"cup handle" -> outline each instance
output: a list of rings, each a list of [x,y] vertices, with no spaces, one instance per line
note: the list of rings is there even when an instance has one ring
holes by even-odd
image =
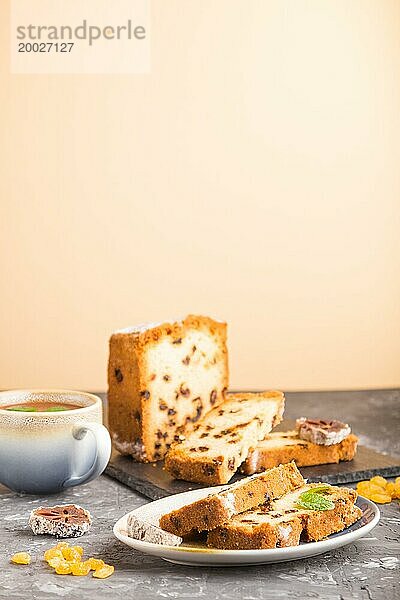
[[[67,488],[91,481],[101,474],[107,466],[111,453],[111,441],[109,433],[105,426],[98,423],[86,422],[75,424],[72,429],[72,434],[75,439],[80,440],[84,438],[89,431],[93,435],[96,446],[96,456],[94,461],[88,472],[80,476],[72,477],[68,479],[63,483],[63,487]]]

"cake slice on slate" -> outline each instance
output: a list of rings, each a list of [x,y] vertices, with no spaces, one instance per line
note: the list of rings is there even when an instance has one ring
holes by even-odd
[[[355,491],[347,488],[338,488],[324,484],[308,484],[289,493],[279,499],[231,518],[228,522],[208,533],[207,546],[224,549],[263,549],[299,545],[300,535],[308,541],[315,541],[323,539],[329,535],[344,529],[359,519],[362,514],[360,509],[354,505],[357,495]]]
[[[227,483],[248,455],[249,450],[253,447],[269,433],[273,427],[281,421],[284,408],[284,394],[277,391],[268,391],[259,393],[229,393],[224,403],[207,414],[193,432],[180,442],[173,445],[167,455],[165,462],[165,468],[173,477],[190,481],[211,484],[218,484]]]
[[[228,362],[226,342],[226,324],[203,316],[190,315],[182,321],[141,325],[116,332],[111,336],[108,375],[109,428],[115,448],[122,453],[132,455],[137,461],[148,462],[162,459],[171,443],[178,439],[182,430],[189,431],[212,408],[222,403],[228,384]]]
[[[304,485],[305,482],[294,462],[268,470],[258,475],[246,478],[202,499],[196,501],[161,517],[160,526],[163,530],[178,536],[184,536],[195,530],[199,531],[210,530],[229,520],[232,516],[264,503],[268,500],[277,498]]]
[[[349,461],[353,459],[356,453],[358,438],[353,434],[348,435],[344,440],[339,443],[328,446],[316,444],[312,442],[300,439],[297,431],[288,431],[284,432],[274,432],[267,435],[264,440],[260,441],[255,448],[250,451],[248,456],[241,468],[242,472],[248,475],[259,472],[271,467],[294,460],[299,467],[336,463],[343,461]]]

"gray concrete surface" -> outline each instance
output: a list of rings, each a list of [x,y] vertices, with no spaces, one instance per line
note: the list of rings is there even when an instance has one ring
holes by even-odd
[[[294,562],[254,567],[230,568],[207,568],[178,566],[139,553],[123,545],[113,537],[112,526],[119,517],[149,500],[104,475],[92,483],[72,489],[62,495],[44,498],[18,495],[0,486],[0,598],[41,600],[64,598],[69,600],[134,598],[140,600],[164,598],[169,599],[273,600],[283,598],[301,600],[320,598],[331,600],[393,600],[400,597],[400,508],[398,502],[383,506],[381,523],[366,537],[353,544],[318,557]],[[364,445],[400,456],[400,391],[392,390],[363,392],[323,392],[288,394],[286,413],[289,419],[301,415],[310,416],[333,417],[348,421],[360,435]],[[93,529],[78,542],[85,548],[85,554],[102,558],[116,567],[115,575],[105,580],[55,575],[42,560],[43,551],[54,544],[51,538],[31,535],[26,523],[31,509],[44,504],[66,503],[77,503],[89,509],[94,517]],[[18,566],[10,564],[9,559],[15,551],[29,551],[33,558],[30,566]]]

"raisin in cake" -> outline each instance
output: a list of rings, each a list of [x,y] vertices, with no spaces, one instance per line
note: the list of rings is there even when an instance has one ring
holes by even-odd
[[[263,471],[274,466],[294,460],[299,467],[311,466],[334,463],[352,460],[356,453],[358,438],[353,434],[348,435],[344,440],[339,443],[328,446],[316,444],[312,442],[303,440],[299,438],[298,431],[288,431],[284,432],[274,432],[267,435],[264,440],[260,441],[254,449],[250,450],[249,455],[241,467],[242,472],[249,475]]]
[[[303,486],[305,481],[293,462],[266,471],[258,475],[246,478],[226,487],[214,494],[210,494],[206,497],[168,513],[160,518],[160,527],[164,530],[177,536],[183,536],[191,533],[194,529],[198,531],[204,531],[213,529],[229,520],[233,515],[243,512],[264,503],[268,500],[276,499],[295,489]]]
[[[329,535],[344,529],[359,519],[362,514],[360,509],[354,505],[357,496],[354,490],[325,485],[324,495],[332,501],[334,508],[327,510],[306,510],[298,506],[300,495],[322,484],[308,484],[289,493],[276,500],[258,508],[236,515],[220,527],[214,529],[208,533],[207,546],[224,549],[250,549],[284,547],[299,545],[300,537],[308,541],[315,541],[323,539]]]
[[[212,408],[222,403],[228,383],[228,360],[226,344],[226,324],[203,316],[188,315],[183,321],[144,325],[115,332],[111,337],[108,376],[109,427],[115,448],[122,453],[132,455],[136,460],[147,462],[161,459],[173,441],[177,439],[183,429],[190,430],[198,420]]]
[[[167,455],[165,462],[165,468],[173,477],[190,481],[211,484],[220,484],[228,482],[247,456],[250,448],[256,446],[275,425],[281,421],[284,408],[284,395],[280,392],[272,391],[257,393],[249,393],[227,394],[227,399],[222,405],[210,411],[192,433],[183,440],[173,445]]]

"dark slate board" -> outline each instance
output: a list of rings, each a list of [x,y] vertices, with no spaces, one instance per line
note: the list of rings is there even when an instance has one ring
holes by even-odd
[[[145,464],[136,462],[131,458],[114,452],[105,473],[125,484],[134,490],[153,500],[159,499],[167,496],[207,486],[199,484],[173,479],[164,471],[162,462]],[[377,452],[366,447],[359,446],[356,456],[353,461],[334,464],[300,468],[301,474],[311,482],[322,482],[334,484],[343,484],[368,479],[377,474],[387,477],[394,477],[400,475],[400,460]],[[244,476],[236,475],[231,482],[238,480]]]

